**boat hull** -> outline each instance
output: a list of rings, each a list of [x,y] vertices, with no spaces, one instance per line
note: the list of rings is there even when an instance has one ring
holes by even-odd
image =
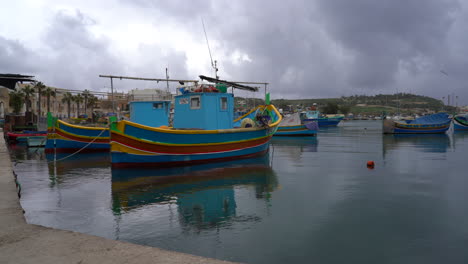
[[[454,125],[454,130],[457,131],[468,131],[468,123],[464,120],[458,117],[454,117],[453,121]]]
[[[317,122],[308,122],[307,124],[303,124],[294,126],[279,126],[278,129],[274,135],[275,136],[316,136],[317,134],[318,129]]]
[[[328,127],[336,127],[343,119],[343,117],[339,117],[335,118],[316,118],[304,119],[303,122],[305,124],[312,122],[317,122],[319,128]]]
[[[383,121],[383,133],[386,134],[432,134],[445,133],[450,127],[450,120],[444,123],[436,124],[406,124],[395,122],[395,121],[387,119]]]
[[[56,120],[50,124],[49,124],[45,149],[46,153],[56,152],[59,153],[70,153],[78,151],[83,152],[110,152],[110,133],[108,128],[89,127],[70,124],[61,120]]]
[[[46,142],[47,138],[46,136],[32,136],[27,138],[27,146],[30,147],[44,147]]]
[[[270,138],[276,132],[280,119],[273,124],[263,127],[238,128],[213,130],[191,130],[150,127],[127,121],[119,121],[111,130],[111,161],[113,167],[168,167],[216,162],[255,157],[263,154],[268,151]]]

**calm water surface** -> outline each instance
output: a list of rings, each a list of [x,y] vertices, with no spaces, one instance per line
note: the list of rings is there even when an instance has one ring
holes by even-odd
[[[406,136],[382,135],[380,121],[351,121],[343,123],[340,127],[321,130],[316,139],[286,138],[273,139],[269,154],[261,158],[226,163],[159,170],[112,170],[109,166],[109,156],[104,154],[80,154],[53,165],[53,156],[44,155],[43,149],[28,149],[18,145],[11,147],[11,154],[22,188],[21,202],[29,223],[86,233],[124,241],[226,260],[257,263],[468,263],[468,180],[467,165],[468,133],[462,134]],[[365,168],[368,159],[376,162],[375,169]]]

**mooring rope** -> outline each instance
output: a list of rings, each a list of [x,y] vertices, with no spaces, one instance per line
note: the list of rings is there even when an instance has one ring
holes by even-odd
[[[63,158],[56,160],[55,159],[52,161],[47,162],[47,163],[51,163],[59,161],[61,161],[68,158],[73,156],[73,155],[77,154],[87,147],[100,137],[106,130],[107,129],[103,129],[100,134],[96,136],[93,140],[88,143],[80,149],[73,153]]]

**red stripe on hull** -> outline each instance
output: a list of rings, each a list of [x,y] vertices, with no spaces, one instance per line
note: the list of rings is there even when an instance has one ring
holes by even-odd
[[[179,146],[169,145],[171,146],[163,145],[151,144],[139,141],[120,135],[121,134],[111,133],[112,140],[119,143],[136,149],[145,151],[161,153],[170,154],[186,154],[209,153],[213,153],[220,152],[229,151],[247,148],[257,146],[266,143],[270,140],[271,136],[259,139],[249,141],[245,142],[240,142],[225,144],[214,145],[200,146]]]

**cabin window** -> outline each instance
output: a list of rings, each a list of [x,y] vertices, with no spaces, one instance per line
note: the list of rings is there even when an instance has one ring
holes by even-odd
[[[228,103],[227,101],[227,97],[222,97],[220,98],[221,102],[221,110],[227,110]]]
[[[164,107],[163,108],[163,103],[153,103],[153,109],[163,109]]]
[[[199,96],[195,96],[190,98],[190,108],[193,109],[200,109],[201,107],[201,98]]]

